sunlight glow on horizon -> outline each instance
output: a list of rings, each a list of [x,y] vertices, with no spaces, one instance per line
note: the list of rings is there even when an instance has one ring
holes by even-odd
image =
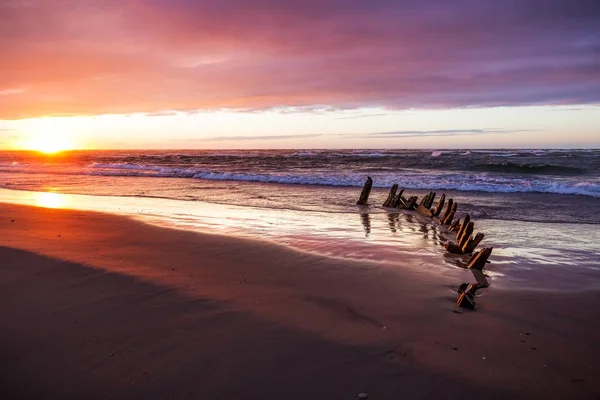
[[[600,147],[600,105],[576,106],[503,107],[466,109],[392,110],[377,108],[342,110],[313,110],[283,109],[254,112],[227,110],[146,114],[110,114],[94,116],[47,117],[18,120],[0,120],[0,149],[32,150],[50,154],[68,150],[131,149],[248,149],[425,148]]]

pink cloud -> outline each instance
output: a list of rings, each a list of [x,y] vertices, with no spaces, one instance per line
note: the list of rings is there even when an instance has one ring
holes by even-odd
[[[559,1],[487,2],[464,0],[448,4],[431,1],[415,2],[384,1],[360,2],[329,0],[281,1],[277,0],[149,1],[11,1],[0,1],[0,12],[5,16],[0,23],[0,46],[5,62],[0,63],[0,91],[27,87],[27,91],[0,97],[0,118],[19,118],[51,114],[82,114],[152,112],[168,109],[245,108],[326,105],[333,107],[382,106],[392,108],[417,107],[450,107],[600,102],[600,67],[597,56],[600,45],[600,12],[592,1]]]

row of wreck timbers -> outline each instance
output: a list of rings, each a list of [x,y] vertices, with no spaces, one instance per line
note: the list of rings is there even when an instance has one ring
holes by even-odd
[[[436,192],[430,192],[418,203],[418,196],[403,197],[404,189],[398,190],[400,185],[394,184],[391,188],[388,196],[382,206],[387,208],[413,210],[424,216],[432,219],[440,225],[445,227],[451,232],[456,232],[456,242],[450,241],[446,242],[444,246],[449,253],[461,255],[471,255],[466,265],[476,278],[476,283],[462,283],[458,289],[459,297],[457,301],[458,306],[471,309],[475,309],[475,294],[478,289],[487,288],[489,284],[483,272],[485,266],[492,252],[493,247],[485,247],[476,252],[476,248],[486,235],[478,231],[474,236],[474,222],[467,213],[462,220],[459,218],[455,219],[458,204],[451,198],[446,201],[446,194],[442,195],[434,208],[434,203],[436,196]],[[356,205],[366,205],[373,185],[373,180],[368,176]]]

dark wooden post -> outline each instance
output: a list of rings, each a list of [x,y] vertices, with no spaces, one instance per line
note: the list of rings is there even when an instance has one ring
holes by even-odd
[[[453,203],[449,214],[444,220],[443,223],[445,225],[449,225],[451,224],[455,214],[457,207],[457,203]]]
[[[372,178],[368,176],[361,193],[359,199],[356,204],[359,205],[366,205],[372,188],[373,182]]]
[[[491,247],[489,248],[485,248],[474,254],[470,259],[467,268],[471,269],[480,270],[484,268],[487,261],[492,252],[493,248]]]
[[[398,187],[398,184],[394,184],[391,189],[389,194],[386,200],[383,204],[383,207],[390,207],[392,203],[395,198]]]
[[[400,207],[402,204],[402,199],[403,199],[402,195],[405,189],[401,189],[400,191],[395,197],[390,205],[393,208],[400,208]]]
[[[470,221],[470,216],[471,215],[467,214],[464,219],[464,221],[457,233],[457,235],[456,237],[458,242],[460,242],[460,239],[467,225]]]
[[[473,252],[478,244],[482,241],[485,236],[483,233],[480,232],[475,235],[475,238],[471,239],[464,245],[462,249],[465,254],[469,254]]]
[[[413,209],[416,204],[416,203],[418,200],[418,196],[412,196],[405,202],[403,208],[406,209]]]
[[[449,199],[446,206],[446,209],[442,217],[441,219],[440,217],[440,223],[443,224],[445,220],[448,216],[449,215],[453,205],[453,199]]]
[[[458,246],[462,248],[464,246],[465,246],[470,239],[474,229],[474,224],[472,221],[468,223],[466,227],[463,231],[462,235],[458,241]]]
[[[438,217],[441,212],[445,203],[445,194],[443,194],[438,203],[433,213],[433,216]]]
[[[431,192],[430,196],[426,205],[424,206],[429,209],[433,206],[434,199],[435,201],[436,194],[435,192]]]
[[[463,254],[463,252],[461,248],[451,241],[449,241],[444,246],[447,251],[453,254]]]
[[[461,223],[460,219],[458,219],[453,221],[449,228],[450,231],[455,232],[453,231],[458,231],[461,227],[460,223]]]

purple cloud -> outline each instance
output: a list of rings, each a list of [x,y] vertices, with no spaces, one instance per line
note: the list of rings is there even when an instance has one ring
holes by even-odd
[[[0,0],[0,47],[5,61],[0,66],[0,117],[0,119],[64,113],[82,114],[144,112],[222,108],[264,109],[284,106],[348,108],[371,106],[399,108],[478,107],[508,105],[599,103],[600,97],[600,7],[596,1],[534,0],[485,2],[480,0],[438,1],[363,1],[321,0],[289,1],[273,0],[149,1],[14,1]]]

